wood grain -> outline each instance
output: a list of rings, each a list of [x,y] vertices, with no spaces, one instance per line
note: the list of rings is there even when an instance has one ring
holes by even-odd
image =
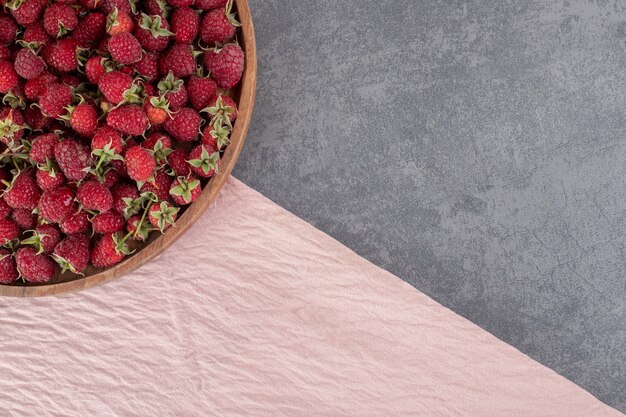
[[[153,233],[148,242],[136,248],[135,253],[116,266],[106,270],[100,270],[89,266],[83,277],[71,273],[59,274],[49,283],[37,285],[32,284],[22,285],[0,285],[0,296],[25,297],[47,296],[86,289],[123,276],[151,260],[163,252],[185,233],[213,202],[231,173],[241,152],[252,117],[256,88],[257,69],[255,36],[252,18],[247,0],[235,0],[235,6],[242,26],[238,40],[244,51],[246,60],[242,81],[239,87],[232,95],[238,101],[239,113],[231,138],[231,142],[224,153],[220,172],[212,178],[205,187],[201,195],[182,215],[178,220],[175,227],[171,228],[164,234]]]

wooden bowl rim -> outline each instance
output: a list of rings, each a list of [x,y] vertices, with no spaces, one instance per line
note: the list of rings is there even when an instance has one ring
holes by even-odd
[[[235,0],[239,18],[242,24],[240,40],[244,49],[246,63],[240,87],[239,114],[231,138],[231,143],[224,153],[220,172],[211,179],[198,199],[191,205],[187,209],[178,220],[176,227],[172,228],[146,245],[137,252],[112,268],[87,276],[64,282],[36,285],[30,284],[22,286],[14,285],[0,285],[0,296],[21,297],[37,297],[54,295],[83,290],[119,278],[143,265],[162,253],[185,233],[213,202],[229,177],[235,165],[243,147],[252,116],[256,91],[257,64],[256,59],[256,46],[253,21],[247,0]]]

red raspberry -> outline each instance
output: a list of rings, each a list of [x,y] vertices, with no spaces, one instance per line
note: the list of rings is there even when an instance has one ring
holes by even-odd
[[[162,170],[156,173],[154,178],[154,182],[150,181],[146,182],[141,188],[141,193],[147,192],[151,192],[155,194],[159,200],[165,200],[169,198],[169,192],[171,185],[174,179]]]
[[[71,113],[70,118],[70,125],[79,135],[87,137],[92,137],[94,134],[98,126],[98,113],[93,105],[86,103],[78,104]]]
[[[108,49],[114,61],[122,65],[126,65],[134,63],[138,61],[142,58],[142,47],[138,40],[131,34],[126,32],[122,32],[111,37],[108,42]]]
[[[119,104],[127,98],[131,99],[133,94],[136,95],[133,90],[133,80],[131,76],[119,71],[111,71],[101,76],[97,86],[111,104]]]
[[[103,236],[96,244],[92,253],[92,264],[98,268],[104,268],[112,266],[122,261],[129,252],[125,242],[118,233],[114,234],[108,234]]]
[[[113,203],[113,198],[111,192],[106,186],[95,181],[89,181],[80,185],[77,191],[76,197],[79,203],[87,210],[95,210],[101,212],[106,212],[112,209]]]
[[[205,68],[209,71],[211,75],[217,82],[218,86],[227,89],[231,89],[235,87],[240,83],[243,73],[245,60],[243,51],[239,45],[235,44],[229,44],[220,49],[215,49],[207,51],[204,56],[204,62]]]
[[[189,7],[183,7],[175,10],[171,18],[172,31],[174,34],[174,39],[176,43],[185,44],[191,44],[197,36],[200,23],[200,18],[196,11]]]
[[[95,10],[99,6],[100,0],[80,0],[79,3],[86,9],[91,10]]]
[[[58,143],[55,147],[55,157],[60,168],[69,181],[79,181],[86,177],[88,169],[93,162],[88,148],[75,140],[67,139]]]
[[[168,15],[170,8],[168,4],[164,1],[160,0],[144,0],[143,3],[144,8],[149,15],[157,15],[162,17],[166,17]]]
[[[180,110],[164,123],[165,130],[172,135],[173,138],[181,142],[188,142],[196,140],[199,134],[202,119],[198,112],[190,108],[182,108]]]
[[[79,21],[78,25],[72,34],[72,38],[82,47],[88,47],[100,41],[104,37],[106,29],[106,16],[103,14],[94,12],[87,15]]]
[[[11,60],[13,56],[13,52],[12,51],[8,46],[0,44],[0,61],[9,61]]]
[[[114,233],[118,231],[123,230],[125,225],[125,221],[124,217],[120,214],[114,211],[110,211],[105,213],[101,213],[95,216],[92,220],[92,227],[95,233],[104,234]]]
[[[41,193],[35,181],[32,171],[23,171],[13,178],[13,181],[9,189],[5,191],[3,198],[8,205],[14,209],[18,209],[22,208],[26,209],[33,210],[37,207]]]
[[[150,52],[143,52],[141,60],[134,64],[134,68],[137,73],[145,78],[149,82],[159,78],[158,55]]]
[[[109,126],[101,126],[96,132],[92,139],[91,146],[92,151],[95,150],[100,150],[104,148],[108,145],[108,147],[112,152],[112,154],[121,154],[123,150],[123,143],[122,138],[119,132],[113,128]]]
[[[33,101],[37,101],[39,97],[45,93],[49,85],[57,84],[57,77],[51,74],[47,73],[43,73],[42,75],[36,78],[28,80],[25,84],[24,88],[24,92],[27,99]]]
[[[32,106],[34,107],[27,107],[24,111],[24,116],[25,120],[29,127],[33,130],[40,130],[42,131],[49,126],[52,121],[53,120],[43,115],[38,107]]]
[[[29,282],[36,283],[44,283],[49,281],[53,278],[55,271],[54,264],[48,256],[44,254],[37,254],[36,248],[28,247],[21,247],[16,254],[16,260],[17,268],[24,279]]]
[[[19,227],[13,220],[8,218],[3,218],[5,219],[0,219],[0,245],[5,245],[19,236],[21,232]]]
[[[71,213],[74,202],[74,192],[70,189],[66,187],[59,187],[54,189],[44,192],[41,197],[38,205],[39,213],[46,221],[54,223],[60,223]]]
[[[62,185],[66,183],[66,179],[63,173],[56,167],[52,167],[51,169],[41,169],[37,170],[36,175],[36,181],[38,186],[44,191],[51,190]]]
[[[66,38],[59,40],[55,43],[46,46],[41,54],[48,65],[60,72],[64,73],[73,71],[78,68],[77,50],[78,44],[75,40]]]
[[[196,0],[194,4],[194,7],[201,10],[210,10],[223,7],[227,4],[228,0]]]
[[[68,235],[85,232],[88,229],[90,224],[88,214],[85,210],[80,210],[78,206],[74,205],[72,209],[71,214],[60,224],[60,228],[62,232]]]
[[[62,3],[54,3],[45,9],[43,22],[44,28],[50,36],[55,38],[64,36],[78,26],[78,20],[76,12],[74,9],[67,5]]]
[[[120,176],[116,169],[110,168],[112,169],[107,169],[102,178],[100,178],[92,173],[86,178],[91,181],[96,181],[102,184],[109,189],[119,182]]]
[[[107,117],[107,124],[112,127],[125,134],[135,136],[139,136],[145,133],[149,123],[147,116],[141,107],[132,104],[130,105],[123,105],[111,111]]]
[[[188,7],[193,5],[194,4],[194,0],[168,0],[168,2],[173,8]]]
[[[16,87],[17,87],[19,80],[18,76],[13,66],[10,62],[4,61],[0,61],[0,93],[7,93]]]
[[[15,260],[11,253],[5,249],[0,249],[0,284],[10,284],[16,280],[19,276]]]
[[[127,0],[102,0],[100,4],[100,9],[107,14],[111,13],[116,8],[121,12],[131,15],[132,13],[132,8],[130,2]]]
[[[62,269],[62,272],[69,270],[73,273],[80,273],[85,270],[89,263],[90,257],[90,247],[89,240],[85,235],[79,234],[69,236],[60,242],[55,248],[52,257],[58,263]]]
[[[186,105],[188,99],[188,95],[183,80],[176,78],[172,72],[169,72],[158,84],[159,93],[163,96],[169,105],[169,109],[175,112]]]
[[[27,48],[21,48],[18,52],[15,58],[14,67],[17,74],[27,80],[33,79],[39,77],[45,69],[45,65],[41,58],[36,55],[35,52]]]
[[[43,114],[52,118],[57,118],[67,113],[66,107],[70,105],[73,99],[73,94],[71,88],[64,84],[53,84],[48,86],[44,94],[39,98],[39,105]]]
[[[15,21],[12,17],[1,12],[0,13],[0,44],[9,44],[13,43],[16,39],[18,28],[18,26]]]
[[[145,140],[141,144],[141,146],[147,149],[155,151],[159,148],[164,149],[171,150],[172,146],[172,141],[170,137],[166,134],[162,132],[154,132],[147,136]],[[160,141],[160,146],[157,145]]]
[[[37,220],[37,215],[33,214],[31,210],[25,209],[14,209],[11,214],[11,217],[15,222],[21,230],[25,230],[32,229],[36,226]]]
[[[150,232],[149,223],[142,219],[142,215],[136,215],[129,218],[126,225],[126,231],[129,233],[131,238],[137,241],[143,241],[147,240]]]
[[[224,44],[233,39],[235,35],[237,28],[240,24],[236,20],[233,14],[231,14],[231,3],[226,7],[212,10],[205,14],[202,20],[200,31],[200,36],[203,42],[208,45],[213,45],[217,43]]]
[[[41,14],[47,2],[39,0],[25,0],[20,2],[15,2],[15,6],[11,7],[7,6],[11,11],[11,13],[19,25],[26,27],[36,22]]]
[[[127,171],[131,179],[141,182],[146,181],[154,175],[156,164],[154,157],[145,149],[140,146],[134,146],[127,151],[125,155]]]
[[[107,33],[111,36],[126,32],[128,33],[132,33],[135,27],[135,23],[132,17],[127,13],[115,9],[109,13],[107,17],[106,29]]]
[[[169,22],[159,16],[149,16],[143,13],[138,25],[134,32],[135,36],[143,48],[152,52],[159,52],[166,49],[170,42],[170,38],[173,34],[170,30]]]
[[[39,164],[45,164],[47,160],[54,161],[54,148],[58,142],[58,139],[56,135],[52,133],[47,133],[49,134],[44,134],[37,137],[33,140],[29,154],[30,159]]]
[[[0,199],[0,218],[5,218],[9,216],[10,215],[12,210],[10,206],[3,200],[5,199]]]
[[[195,201],[200,195],[202,191],[200,181],[191,175],[189,178],[178,177],[172,184],[170,190],[170,194],[173,200],[179,205],[188,205]]]
[[[159,68],[162,75],[165,75],[171,72],[178,78],[185,78],[193,74],[196,69],[196,61],[192,52],[192,48],[190,45],[182,44],[175,44],[170,47],[160,59],[159,64]]]
[[[203,77],[192,75],[187,82],[187,90],[191,104],[195,110],[199,111],[209,106],[217,97],[217,85],[215,81],[208,77]]]
[[[127,206],[125,199],[135,200],[139,198],[139,194],[137,190],[136,186],[128,184],[118,184],[113,188],[112,192],[114,203],[114,210],[120,214],[124,214],[124,212]]]
[[[23,35],[23,41],[29,43],[39,46],[48,44],[51,40],[44,28],[42,22],[37,22],[27,27]]]
[[[88,81],[93,84],[98,84],[102,76],[106,73],[106,69],[103,62],[106,62],[106,59],[100,56],[93,56],[86,62],[85,67],[85,71]]]
[[[187,163],[188,157],[188,152],[181,148],[177,148],[170,153],[167,157],[168,164],[177,176],[188,177],[191,172],[191,166]]]

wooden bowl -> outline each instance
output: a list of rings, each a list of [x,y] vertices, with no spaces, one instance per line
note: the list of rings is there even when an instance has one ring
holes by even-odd
[[[246,62],[241,85],[231,93],[238,103],[239,113],[231,137],[231,142],[224,153],[220,172],[210,179],[199,198],[183,212],[177,221],[176,226],[169,229],[164,234],[152,233],[147,243],[137,247],[135,252],[118,265],[106,270],[96,269],[90,266],[82,276],[67,272],[63,274],[59,272],[51,282],[44,284],[0,285],[0,296],[27,297],[47,296],[86,289],[120,277],[148,262],[163,252],[179,238],[183,235],[213,202],[232,171],[243,147],[252,115],[256,90],[256,45],[252,18],[247,0],[235,0],[235,7],[242,26],[238,39],[245,53]]]

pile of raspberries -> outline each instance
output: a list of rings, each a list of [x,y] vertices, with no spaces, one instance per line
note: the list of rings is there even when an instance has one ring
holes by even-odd
[[[245,56],[236,39],[239,24],[232,10],[232,0],[2,0],[0,15],[0,194],[0,284],[21,282],[44,283],[54,279],[57,269],[81,275],[90,264],[97,268],[108,268],[124,260],[136,242],[145,241],[153,231],[162,233],[174,224],[182,208],[196,200],[209,178],[219,171],[222,156],[238,114],[237,103],[227,94],[241,82]]]

